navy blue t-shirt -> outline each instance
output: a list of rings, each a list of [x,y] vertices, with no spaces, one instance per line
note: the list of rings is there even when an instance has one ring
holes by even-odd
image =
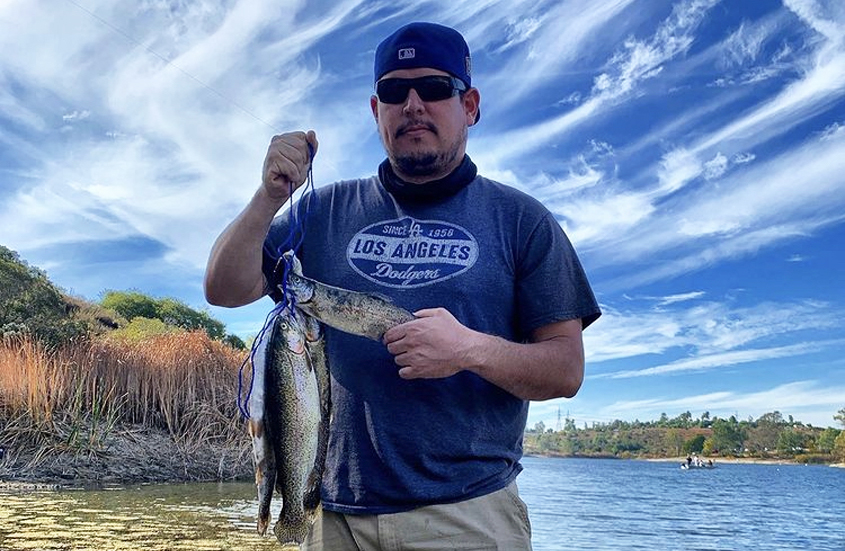
[[[384,295],[410,311],[443,306],[467,327],[517,342],[526,340],[533,330],[552,322],[581,318],[585,328],[601,314],[574,249],[551,213],[530,195],[477,175],[468,184],[441,196],[412,199],[389,193],[377,177],[340,182],[316,189],[308,204],[303,241],[298,254],[306,276],[335,286]],[[528,403],[467,371],[445,379],[401,380],[398,368],[384,344],[327,328],[326,343],[332,378],[332,424],[322,492],[323,508],[340,513],[377,514],[398,512],[430,504],[456,502],[491,493],[508,485],[519,473]],[[289,236],[288,213],[276,217],[265,243],[264,271],[270,282],[276,282],[273,267]]]

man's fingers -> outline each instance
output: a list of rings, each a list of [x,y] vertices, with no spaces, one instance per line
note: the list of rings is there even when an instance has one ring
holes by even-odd
[[[305,181],[312,158],[312,149],[315,155],[318,145],[314,130],[307,133],[303,132],[295,132],[273,136],[267,155],[267,168],[265,176],[268,181],[276,183],[277,179],[284,179],[288,183],[292,183],[297,187]]]

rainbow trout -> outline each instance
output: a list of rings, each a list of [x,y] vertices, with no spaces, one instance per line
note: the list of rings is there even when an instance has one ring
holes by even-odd
[[[257,531],[264,536],[269,525],[274,492],[282,496],[282,509],[273,530],[279,542],[286,546],[298,547],[308,535],[320,504],[320,490],[328,442],[331,411],[330,373],[324,345],[322,322],[343,331],[377,340],[391,327],[415,319],[411,313],[391,303],[389,299],[377,295],[352,291],[324,284],[303,276],[300,263],[290,252],[284,255],[291,267],[286,288],[293,296],[284,298],[294,305],[273,316],[264,339],[257,345],[253,365],[252,392],[249,400],[250,418],[247,426],[252,437],[259,505]]]
[[[292,257],[293,269],[289,275],[287,289],[293,293],[298,308],[325,324],[342,331],[379,341],[387,330],[397,325],[415,319],[412,313],[394,304],[387,298],[379,295],[349,290],[325,284],[303,276],[297,259]],[[291,258],[287,252],[286,257]]]
[[[282,497],[282,509],[272,531],[284,546],[298,546],[307,537],[319,506],[322,475],[327,445],[330,408],[329,374],[322,346],[322,334],[315,322],[300,312],[290,313],[286,310],[274,317],[268,330],[268,336],[256,351],[250,409],[249,431],[252,436],[259,504],[257,529],[260,535],[265,534],[270,521],[270,506],[274,491]]]

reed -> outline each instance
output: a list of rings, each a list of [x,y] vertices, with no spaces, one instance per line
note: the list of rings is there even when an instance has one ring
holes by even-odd
[[[0,443],[17,449],[41,450],[46,446],[95,452],[102,447],[106,437],[118,427],[132,426],[137,430],[151,429],[167,431],[176,442],[186,447],[242,441],[244,434],[236,405],[237,371],[245,354],[210,338],[203,332],[177,332],[149,337],[141,342],[107,337],[72,343],[60,348],[46,348],[29,339],[7,339],[0,341]]]

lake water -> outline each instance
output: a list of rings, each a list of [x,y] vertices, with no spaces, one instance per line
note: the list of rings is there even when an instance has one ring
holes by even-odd
[[[720,551],[845,551],[845,469],[816,466],[720,464],[715,469],[683,471],[676,463],[634,461],[528,458],[524,460],[525,470],[518,479],[519,489],[531,512],[535,551],[593,550]],[[155,550],[264,550],[279,549],[273,538],[259,538],[254,532],[256,505],[253,485],[229,483],[145,486],[96,491],[0,493],[0,551],[32,550],[135,549]]]

